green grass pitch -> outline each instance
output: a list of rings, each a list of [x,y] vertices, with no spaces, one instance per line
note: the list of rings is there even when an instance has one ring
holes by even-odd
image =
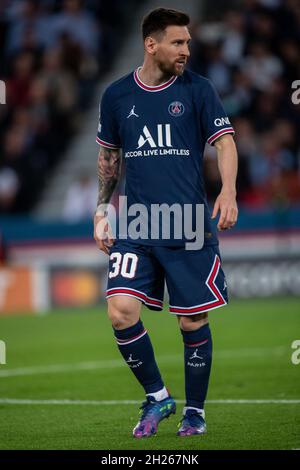
[[[144,401],[142,390],[120,358],[104,308],[85,311],[66,312],[57,311],[49,315],[36,317],[0,317],[0,339],[5,341],[7,350],[7,365],[0,365],[0,449],[144,449],[148,450],[215,449],[289,449],[300,448],[300,365],[291,364],[292,342],[300,337],[300,316],[299,299],[275,299],[232,301],[229,306],[209,313],[214,345],[214,358],[206,411],[208,435],[182,438],[175,436],[183,404],[179,403],[176,415],[161,423],[157,435],[148,439],[136,440],[131,437],[132,429],[137,421],[139,404],[125,404],[124,400]],[[167,312],[151,312],[144,308],[142,318],[150,334],[163,377],[173,396],[181,401],[184,397],[182,342],[176,319]],[[237,400],[269,400],[266,402],[241,402]],[[4,402],[12,398],[17,402]],[[27,400],[23,405],[17,400]],[[227,403],[223,400],[234,400]]]

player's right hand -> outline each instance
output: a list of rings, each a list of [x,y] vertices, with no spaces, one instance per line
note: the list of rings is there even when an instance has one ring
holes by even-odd
[[[114,242],[112,230],[107,216],[95,214],[94,219],[94,238],[99,249],[105,253],[109,255],[110,249]]]

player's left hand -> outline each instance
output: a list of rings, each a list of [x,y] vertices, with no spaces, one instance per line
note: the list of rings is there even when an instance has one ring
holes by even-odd
[[[94,238],[99,249],[109,256],[110,250],[114,242],[114,239],[112,230],[108,219],[106,215],[97,215],[97,212],[94,217]]]
[[[237,220],[238,214],[238,210],[236,200],[236,195],[235,191],[230,191],[222,190],[216,200],[214,206],[212,215],[212,219],[216,218],[216,216],[220,210],[220,215],[217,227],[219,231],[226,230],[232,228],[235,224]]]

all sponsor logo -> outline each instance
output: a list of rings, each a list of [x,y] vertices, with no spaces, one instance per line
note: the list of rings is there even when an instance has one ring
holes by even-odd
[[[137,149],[139,149],[145,145],[147,141],[151,148],[164,147],[172,147],[171,138],[171,133],[170,124],[157,124],[157,140],[155,141],[148,128],[146,125],[143,128],[143,133],[139,136]]]
[[[125,152],[125,158],[139,157],[162,156],[190,156],[190,152],[189,149],[182,149],[174,148],[172,144],[171,124],[167,123],[168,124],[157,124],[154,129],[150,130],[148,126],[144,125],[140,134],[137,141],[137,145],[136,150]]]

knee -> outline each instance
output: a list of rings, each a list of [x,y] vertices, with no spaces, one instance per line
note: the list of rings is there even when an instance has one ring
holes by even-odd
[[[131,302],[125,301],[120,298],[116,297],[109,300],[108,305],[108,316],[112,324],[113,328],[118,329],[124,329],[133,326],[139,319],[139,311]]]
[[[128,312],[125,310],[118,308],[117,308],[110,306],[108,309],[108,316],[112,324],[113,328],[118,329],[122,329],[126,328],[130,326],[129,323],[130,323],[129,318]]]
[[[204,313],[190,316],[178,316],[178,320],[181,330],[186,331],[193,331],[198,329],[208,323],[208,314],[209,313],[205,312]]]

